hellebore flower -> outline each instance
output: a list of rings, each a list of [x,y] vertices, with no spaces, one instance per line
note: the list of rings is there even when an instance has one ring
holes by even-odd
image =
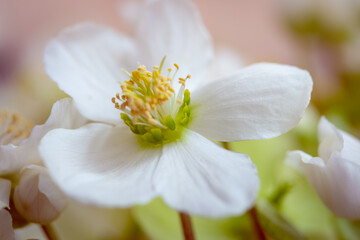
[[[286,160],[287,163],[295,167],[304,173],[310,183],[314,188],[326,206],[336,215],[350,219],[360,219],[360,193],[359,189],[360,179],[360,141],[343,131],[338,129],[323,116],[319,122],[318,131],[318,135],[320,143],[318,150],[319,157],[313,157],[301,151],[292,151],[288,153]]]
[[[61,129],[52,130],[41,140],[40,151],[46,165],[57,184],[70,196],[84,202],[111,207],[126,207],[136,204],[143,204],[158,196],[162,197],[169,206],[179,211],[210,217],[219,217],[241,214],[252,206],[256,198],[259,182],[256,168],[247,155],[226,150],[210,140],[231,141],[270,138],[286,132],[297,124],[309,102],[312,85],[311,77],[307,72],[294,67],[276,64],[256,64],[218,81],[201,81],[201,76],[206,75],[206,67],[213,56],[211,39],[202,23],[198,12],[190,1],[149,1],[136,26],[134,39],[129,38],[102,26],[87,23],[68,28],[49,43],[45,51],[45,66],[48,74],[74,101],[80,112],[90,120],[102,123],[92,123],[75,130]],[[145,67],[161,62],[149,70]],[[168,62],[176,64],[169,68]],[[143,64],[134,65],[138,61]]]
[[[15,239],[15,236],[14,231],[12,227],[12,220],[9,210],[8,212],[9,206],[9,201],[11,189],[11,181],[4,179],[0,178],[0,223],[1,221],[0,228],[0,239],[7,239],[12,240],[10,239]]]
[[[1,239],[14,239],[14,234],[11,213],[16,212],[20,214],[22,223],[32,222],[42,224],[46,224],[53,220],[60,214],[66,203],[66,199],[59,190],[48,175],[45,168],[35,164],[41,164],[41,160],[38,149],[41,138],[51,129],[62,127],[67,128],[75,127],[78,128],[87,121],[80,115],[72,104],[72,100],[68,98],[56,102],[53,107],[50,116],[46,122],[42,125],[35,126],[17,114],[7,111],[9,110],[0,111],[0,216],[1,222],[0,233]],[[8,203],[13,202],[15,206]]]

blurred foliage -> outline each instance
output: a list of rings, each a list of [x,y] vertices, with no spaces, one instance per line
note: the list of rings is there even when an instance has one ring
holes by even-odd
[[[162,200],[158,198],[153,201],[149,204],[142,206],[133,207],[132,211],[135,218],[146,233],[149,238],[159,240],[166,240],[170,239],[175,240],[179,240],[183,239],[179,215],[177,212],[167,206]],[[224,240],[247,239],[255,239],[252,235],[250,222],[247,215],[238,217],[222,219],[209,219],[192,216],[192,221],[196,239],[203,240],[215,240],[220,239]]]
[[[316,37],[321,39],[326,42],[334,44],[340,44],[346,42],[350,39],[352,34],[352,29],[345,26],[336,26],[338,27],[330,26],[325,21],[324,23],[320,17],[315,13],[309,13],[301,18],[293,19],[288,19],[287,23],[287,27],[298,37],[303,38],[311,38]]]
[[[265,200],[261,200],[257,205],[259,216],[260,222],[262,226],[271,239],[288,240],[300,240],[305,239],[283,216],[279,213],[273,205],[269,203]]]
[[[109,209],[90,206],[74,201],[70,201],[67,207],[57,220],[54,221],[54,227],[59,235],[59,239],[74,240],[82,239],[91,240],[125,240],[129,239],[138,240],[146,239],[143,234],[132,217],[130,210],[126,209]]]

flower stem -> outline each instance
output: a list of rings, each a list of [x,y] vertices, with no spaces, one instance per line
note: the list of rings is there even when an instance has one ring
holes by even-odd
[[[180,217],[181,221],[182,228],[183,230],[184,240],[195,240],[194,234],[191,221],[191,217],[187,214],[182,212],[179,212]]]
[[[50,224],[45,224],[47,225],[41,225],[41,227],[48,240],[58,240],[58,238],[53,228]]]
[[[248,211],[248,212],[250,216],[252,223],[254,231],[257,237],[257,239],[262,240],[266,240],[267,238],[265,234],[265,231],[263,230],[261,225],[259,221],[257,211],[255,206]],[[228,150],[231,150],[229,142],[222,142],[223,147]]]
[[[228,150],[230,150],[230,146],[229,142],[222,142],[223,147]]]
[[[248,212],[250,216],[252,222],[253,228],[254,231],[256,235],[258,240],[266,240],[267,238],[265,234],[264,230],[263,230],[258,218],[257,210],[256,209],[254,205]]]

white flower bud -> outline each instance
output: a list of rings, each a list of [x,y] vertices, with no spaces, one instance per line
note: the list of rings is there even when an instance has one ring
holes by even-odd
[[[319,123],[319,134],[320,144],[318,150],[319,157],[313,157],[301,151],[293,151],[289,152],[286,159],[287,163],[303,172],[326,206],[337,216],[354,220],[360,219],[360,192],[358,191],[360,184],[360,141],[352,136],[334,126],[323,116]]]
[[[6,207],[9,208],[9,200],[11,188],[11,182],[9,180],[0,178],[0,210],[1,210]]]
[[[9,180],[3,179],[0,178],[0,239],[6,239],[11,240],[15,239],[14,233],[12,225],[12,220],[11,216],[9,212],[6,208],[9,208],[9,199],[11,187],[11,183]]]
[[[49,176],[46,169],[40,166],[31,165],[23,169],[20,175],[20,180],[18,186],[15,188],[14,199],[15,206],[19,213],[28,221],[41,224],[45,224],[51,222],[59,215],[66,205],[66,198],[53,182]]]
[[[12,219],[10,214],[8,210],[4,208],[1,208],[0,211],[0,239],[14,240],[15,238],[14,231],[12,225]]]

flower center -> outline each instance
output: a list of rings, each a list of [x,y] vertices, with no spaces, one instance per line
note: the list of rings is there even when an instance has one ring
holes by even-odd
[[[130,128],[132,132],[138,135],[147,142],[157,144],[171,141],[179,137],[182,129],[189,124],[190,116],[190,94],[189,90],[185,89],[185,83],[191,76],[187,74],[186,78],[178,78],[180,86],[176,93],[173,87],[175,77],[179,67],[176,63],[174,65],[176,69],[172,75],[172,68],[167,69],[167,76],[162,75],[165,58],[164,56],[159,66],[154,66],[152,71],[148,71],[144,65],[138,65],[138,68],[130,73],[123,71],[131,78],[121,84],[122,95],[118,93],[111,99],[116,108],[122,111],[121,118],[124,122]]]
[[[6,110],[2,110],[1,112],[0,110],[0,145],[6,145],[8,144],[19,145],[21,141],[29,137],[33,126],[32,122],[26,120],[20,116],[14,113],[11,113]]]

